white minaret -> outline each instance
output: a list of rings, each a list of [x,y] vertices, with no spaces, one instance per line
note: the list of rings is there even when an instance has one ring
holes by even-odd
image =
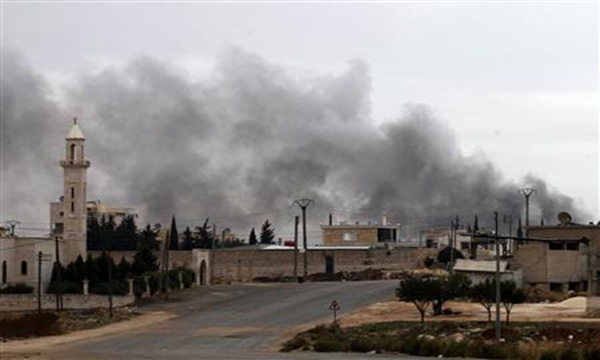
[[[89,161],[85,160],[84,146],[85,138],[77,122],[77,118],[74,118],[74,122],[66,137],[65,159],[60,161],[60,165],[64,168],[64,195],[62,204],[64,217],[63,240],[60,245],[61,263],[65,265],[75,260],[79,254],[85,259],[87,255],[86,239],[87,217],[86,205],[87,169],[90,165]]]

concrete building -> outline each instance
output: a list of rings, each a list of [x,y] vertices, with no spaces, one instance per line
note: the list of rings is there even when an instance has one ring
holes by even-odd
[[[465,274],[471,281],[473,285],[483,282],[487,280],[494,281],[496,270],[496,261],[482,261],[461,259],[457,259],[453,267],[453,272]],[[514,271],[510,270],[509,265],[507,261],[499,261],[500,269],[500,281],[514,281],[520,289],[522,286],[522,271],[518,270]]]
[[[134,208],[122,207],[115,206],[103,203],[99,200],[91,200],[86,202],[86,209],[88,217],[94,217],[100,220],[103,216],[107,217],[112,216],[114,220],[118,225],[121,221],[128,216],[132,216],[137,217],[138,215]]]
[[[370,223],[364,224],[358,223],[350,224],[343,222],[336,225],[332,224],[331,217],[328,225],[321,225],[322,237],[322,244],[326,246],[375,246],[379,244],[392,243],[398,242],[399,225],[392,225],[388,223],[388,218],[384,215],[380,224],[376,223]]]
[[[50,280],[52,267],[55,260],[55,241],[49,238],[27,237],[10,236],[9,234],[4,234],[7,236],[0,236],[0,262],[1,266],[0,287],[4,287],[10,284],[23,283],[29,286],[36,288],[38,283],[38,275],[40,271],[38,257],[40,253],[42,254],[41,281],[42,285],[42,289],[45,289]]]
[[[554,291],[587,291],[591,295],[600,295],[600,225],[591,224],[587,225],[573,223],[567,213],[560,213],[559,218],[560,224],[549,226],[529,226],[528,231],[529,240],[517,242],[512,261],[512,266],[523,270],[523,283],[530,286],[539,285]]]

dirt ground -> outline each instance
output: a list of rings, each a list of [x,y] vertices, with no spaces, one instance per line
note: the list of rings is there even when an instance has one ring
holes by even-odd
[[[120,332],[141,329],[149,325],[172,318],[174,314],[164,311],[154,311],[140,315],[128,320],[93,329],[76,331],[68,334],[62,335],[11,341],[0,344],[0,353],[3,359],[18,359],[39,356],[42,350],[48,347],[72,342],[88,338],[110,334],[115,335]],[[511,313],[511,321],[552,321],[600,323],[600,318],[591,318],[586,315],[586,297],[573,297],[562,302],[556,303],[522,304],[515,305]],[[398,301],[395,297],[378,303],[340,317],[340,325],[344,327],[376,322],[381,322],[401,320],[407,321],[420,321],[420,316],[413,304]],[[445,304],[445,308],[454,311],[453,315],[432,316],[429,312],[426,316],[426,321],[442,321],[446,320],[459,321],[487,321],[487,312],[481,305],[467,302],[450,301]],[[308,323],[301,328],[290,329],[290,337],[292,329],[296,333],[306,329]],[[506,314],[502,310],[502,320]]]
[[[175,315],[170,313],[157,311],[140,315],[125,321],[117,322],[97,328],[75,331],[67,334],[26,339],[22,340],[16,340],[0,343],[0,352],[2,359],[19,359],[28,358],[35,355],[39,355],[42,350],[51,346],[63,344],[94,337],[99,336],[138,329],[142,329],[146,326],[175,317]]]
[[[600,318],[591,318],[586,315],[586,297],[579,296],[557,303],[530,303],[514,305],[510,317],[511,321],[541,321],[578,322],[589,322],[600,323]],[[377,303],[342,317],[340,321],[340,326],[353,326],[373,322],[397,321],[401,320],[408,321],[420,321],[420,315],[413,304],[399,301],[394,297],[386,301]],[[455,301],[448,301],[443,308],[452,310],[454,314],[450,315],[432,316],[430,312],[426,314],[426,321],[486,321],[488,317],[487,312],[483,306],[475,303]],[[505,312],[502,307],[501,318],[505,319]],[[495,308],[492,308],[492,319],[495,315]]]

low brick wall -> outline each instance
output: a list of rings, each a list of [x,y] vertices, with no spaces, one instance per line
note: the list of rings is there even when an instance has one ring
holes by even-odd
[[[34,294],[2,294],[0,297],[0,311],[24,311],[37,310],[38,306],[38,296]],[[102,295],[85,295],[65,294],[63,297],[63,309],[86,309],[108,307],[109,303],[108,296]],[[56,299],[55,295],[45,294],[41,296],[41,305],[42,309],[56,309]],[[113,307],[118,307],[133,304],[135,300],[135,296],[113,296]]]
[[[588,296],[587,299],[586,308],[586,312],[589,316],[596,317],[600,317],[600,296]]]
[[[435,249],[403,248],[389,249],[310,249],[307,254],[308,272],[310,274],[326,272],[326,265],[328,257],[333,264],[333,272],[348,271],[360,271],[371,268],[390,270],[412,270],[424,267],[423,262],[426,257],[435,253]],[[262,276],[269,277],[293,276],[294,250],[262,250],[238,248],[219,249],[214,252],[214,279],[221,282],[250,282],[253,278]],[[303,275],[303,253],[298,253],[298,274]]]

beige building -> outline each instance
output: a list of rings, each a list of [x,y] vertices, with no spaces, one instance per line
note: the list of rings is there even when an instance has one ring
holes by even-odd
[[[39,254],[42,253],[42,267],[41,275],[42,289],[45,289],[50,280],[52,267],[55,260],[55,241],[49,238],[25,237],[10,236],[7,233],[6,236],[0,236],[0,263],[1,268],[0,287],[16,283],[24,283],[37,289],[39,266]]]
[[[512,266],[523,270],[523,281],[527,286],[540,285],[555,291],[587,291],[591,295],[600,295],[600,225],[584,225],[572,223],[569,216],[561,215],[561,224],[550,226],[530,226],[528,230],[529,240],[518,242],[512,261]]]
[[[453,233],[451,229],[447,227],[440,227],[438,228],[433,228],[422,231],[420,235],[421,245],[427,248],[438,248],[438,249],[447,247],[453,239]],[[462,229],[458,229],[456,233],[455,245],[457,249],[466,252],[470,249],[471,243],[471,237],[466,235],[466,230]]]
[[[131,208],[114,206],[104,203],[99,200],[90,200],[92,201],[87,201],[86,205],[87,217],[95,217],[99,219],[103,216],[112,216],[117,224],[121,222],[125,218],[128,216],[132,216],[137,217],[138,215],[135,209]]]
[[[343,222],[337,225],[333,225],[330,221],[329,225],[321,225],[322,237],[322,244],[326,246],[374,246],[378,244],[393,243],[398,242],[399,225],[389,225],[387,219],[384,215],[381,224],[374,223],[360,224],[361,223],[348,224]]]

